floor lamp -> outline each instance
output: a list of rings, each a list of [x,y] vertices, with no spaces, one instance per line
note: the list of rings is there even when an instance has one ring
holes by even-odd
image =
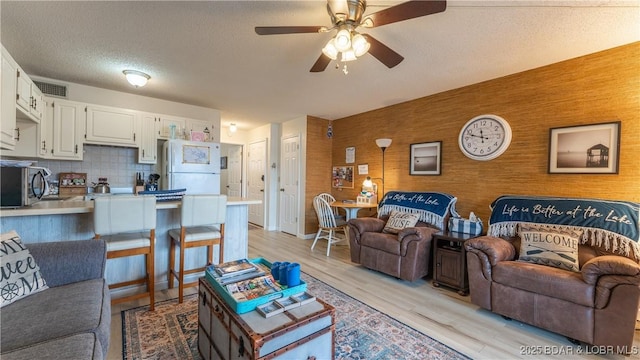
[[[392,141],[392,139],[384,138],[380,138],[382,139],[376,139],[376,145],[381,148],[382,152],[382,178],[381,176],[382,184],[382,197],[383,199],[385,195],[384,186],[384,166],[385,162],[384,158],[385,150],[391,145]],[[380,198],[379,201],[381,200]]]

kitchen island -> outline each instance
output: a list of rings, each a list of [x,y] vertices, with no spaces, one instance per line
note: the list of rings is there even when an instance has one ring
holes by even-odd
[[[3,233],[15,229],[25,244],[43,242],[90,239],[94,236],[93,227],[93,202],[79,197],[66,200],[42,201],[32,206],[18,209],[4,209],[0,211],[0,229]],[[224,262],[248,257],[248,205],[259,204],[260,200],[252,200],[229,196],[227,203],[224,248]],[[167,281],[170,239],[168,233],[169,229],[180,227],[180,201],[157,202],[155,262],[155,277],[156,289],[167,288]],[[143,256],[110,259],[107,263],[106,278],[110,284],[132,278],[137,274],[144,274],[145,269]],[[206,262],[206,248],[187,249],[185,256],[185,266],[188,268],[200,266]],[[119,288],[117,293],[135,291],[135,289]],[[214,249],[214,262],[218,261],[218,249]],[[194,280],[198,275],[194,275],[192,279],[188,277],[187,282]],[[116,294],[115,288],[112,292]]]

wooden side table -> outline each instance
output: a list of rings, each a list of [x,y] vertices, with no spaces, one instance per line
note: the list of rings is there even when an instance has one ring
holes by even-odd
[[[444,285],[458,290],[458,293],[463,296],[468,295],[469,291],[466,255],[466,251],[464,246],[464,242],[479,235],[475,235],[452,232],[439,232],[433,235],[434,249],[434,257],[433,286],[437,287]]]

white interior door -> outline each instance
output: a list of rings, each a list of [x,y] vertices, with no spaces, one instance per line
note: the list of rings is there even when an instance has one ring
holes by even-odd
[[[247,157],[248,161],[248,184],[247,188],[248,194],[248,198],[252,200],[261,200],[261,204],[249,205],[249,222],[259,226],[264,227],[265,192],[266,186],[265,182],[266,178],[266,153],[267,143],[266,139],[261,141],[249,144]]]
[[[279,197],[279,208],[280,230],[293,235],[297,235],[298,213],[299,174],[300,163],[299,148],[300,139],[298,135],[281,139],[281,165]]]
[[[228,174],[227,185],[227,195],[230,197],[242,197],[242,145],[237,146],[230,146],[228,153],[227,168]]]

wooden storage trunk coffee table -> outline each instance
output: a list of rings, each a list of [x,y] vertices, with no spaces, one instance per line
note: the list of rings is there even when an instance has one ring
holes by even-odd
[[[252,359],[334,359],[335,308],[319,299],[312,302],[266,318],[256,311],[251,311],[240,315],[234,312],[216,292],[204,277],[199,279],[198,320],[198,349],[203,359]]]

